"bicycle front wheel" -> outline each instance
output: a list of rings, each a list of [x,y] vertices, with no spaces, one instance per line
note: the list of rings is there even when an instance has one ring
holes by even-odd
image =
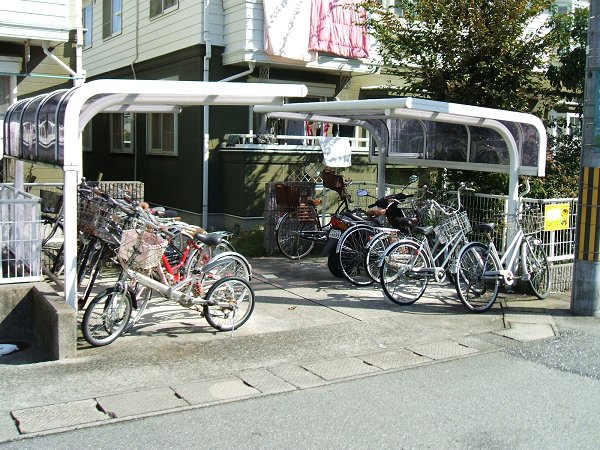
[[[341,270],[345,278],[353,284],[360,286],[366,286],[371,284],[375,281],[370,277],[365,263],[367,247],[371,238],[377,233],[372,227],[354,226],[344,232],[340,239],[338,246],[338,254]]]
[[[247,280],[236,277],[227,277],[216,281],[211,287],[206,296],[206,303],[203,307],[203,312],[206,319],[210,326],[220,331],[230,331],[240,327],[251,317],[255,304],[255,297],[254,292]]]
[[[385,295],[393,302],[400,305],[409,305],[415,303],[424,293],[428,284],[428,276],[425,270],[430,267],[424,252],[419,249],[419,245],[415,243],[406,241],[401,241],[390,247],[384,256],[380,272],[380,279]]]
[[[498,273],[500,266],[499,262],[490,251],[488,246],[478,242],[472,242],[462,249],[458,257],[457,261],[455,285],[457,293],[463,305],[473,312],[484,312],[491,308],[497,298],[499,290],[500,280]],[[493,271],[495,274],[488,274]]]
[[[397,237],[395,233],[381,232],[372,238],[367,247],[365,258],[365,267],[370,278],[375,282],[380,282],[380,269],[385,251],[393,243],[397,242]]]
[[[304,221],[299,221],[295,211],[293,210],[286,213],[279,221],[276,227],[276,237],[277,245],[282,254],[289,259],[296,260],[300,259],[308,255],[315,246],[314,242],[303,238],[302,234],[308,232],[313,233],[319,230],[316,220]]]
[[[540,299],[546,298],[550,292],[551,278],[550,265],[546,253],[540,244],[535,242],[533,238],[529,237],[524,242],[523,254],[522,256],[524,273],[529,275],[528,282],[533,294]]]
[[[98,294],[86,309],[82,322],[82,329],[83,335],[87,342],[94,346],[102,346],[110,344],[122,334],[129,321],[131,314],[132,306],[130,294],[126,287],[121,289],[110,288]]]

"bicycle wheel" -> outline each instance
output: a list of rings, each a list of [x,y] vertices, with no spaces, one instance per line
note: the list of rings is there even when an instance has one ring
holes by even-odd
[[[327,262],[328,268],[331,274],[338,278],[344,278],[344,274],[341,268],[338,256],[334,247],[329,253]]]
[[[491,308],[498,296],[500,281],[499,275],[492,275],[486,276],[485,272],[493,271],[497,273],[500,267],[500,263],[495,256],[491,254],[488,246],[479,242],[472,242],[462,249],[457,260],[455,285],[458,296],[465,307],[474,312],[484,312]]]
[[[397,241],[397,236],[383,231],[372,238],[367,247],[365,257],[365,267],[370,278],[375,282],[380,282],[380,271],[381,265],[385,251],[390,245]]]
[[[238,254],[234,253],[221,253],[212,258],[206,265],[203,270],[201,286],[202,292],[207,292],[214,283],[223,278],[230,277],[237,277],[249,281],[251,278],[251,268],[245,258]]]
[[[361,286],[366,286],[371,284],[375,281],[369,275],[365,264],[367,247],[371,238],[377,233],[372,227],[358,226],[354,226],[347,230],[343,233],[338,244],[337,251],[341,270],[345,278],[353,284]]]
[[[62,219],[58,216],[53,216],[41,215],[41,222],[42,244],[44,246],[49,243],[54,242],[62,242],[64,238],[63,231]]]
[[[121,335],[128,323],[131,315],[132,307],[130,294],[127,288],[118,289],[110,288],[102,292],[95,297],[87,308],[83,317],[82,324],[82,329],[83,335],[87,342],[94,346],[102,346],[110,344]]]
[[[210,326],[220,331],[230,331],[241,327],[250,317],[254,309],[255,303],[255,299],[254,292],[247,280],[236,277],[226,277],[215,282],[211,287],[207,294],[205,299],[207,303],[203,307],[203,312],[206,319]]]
[[[136,300],[135,305],[131,305],[133,306],[130,318],[122,333],[122,334],[127,332],[131,330],[132,328],[138,321],[143,314],[145,310],[149,300],[152,294],[152,289],[137,282],[129,286],[130,293],[134,293]]]
[[[530,288],[533,294],[540,299],[546,298],[550,294],[551,276],[549,261],[546,254],[541,245],[529,236],[523,243],[523,252],[522,257],[524,273],[529,275],[528,282]]]
[[[278,221],[276,228],[276,237],[277,245],[282,254],[286,257],[293,260],[298,260],[308,255],[314,247],[315,243],[302,237],[303,232],[314,232],[318,230],[318,225],[315,220],[305,221],[299,221],[296,215],[296,211],[289,211]]]
[[[380,280],[385,294],[391,301],[400,305],[410,305],[417,301],[424,293],[428,284],[428,275],[422,270],[431,267],[424,253],[420,250],[418,244],[410,241],[401,241],[388,248],[383,258],[383,262],[380,271]]]

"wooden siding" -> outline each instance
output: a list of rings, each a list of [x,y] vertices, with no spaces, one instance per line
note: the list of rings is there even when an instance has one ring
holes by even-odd
[[[3,0],[0,9],[0,41],[4,39],[11,40],[19,39],[42,40],[60,42],[68,41],[70,30],[76,28],[75,19],[75,2],[71,0]]]
[[[189,47],[204,43],[203,22],[203,0],[179,0],[178,9],[154,18],[149,19],[149,0],[139,2],[139,12],[136,13],[136,2],[124,2],[122,18],[123,28],[121,33],[106,39],[102,39],[102,1],[93,3],[92,46],[84,51],[84,65],[90,77],[165,55]],[[223,45],[222,8],[220,1],[210,1],[210,37],[212,45]],[[136,18],[137,16],[139,25],[136,31]]]

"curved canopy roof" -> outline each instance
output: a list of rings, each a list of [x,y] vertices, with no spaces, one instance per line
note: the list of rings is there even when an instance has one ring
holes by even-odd
[[[81,167],[81,149],[78,141],[80,133],[93,116],[101,112],[178,112],[183,106],[202,105],[248,105],[281,103],[283,97],[304,97],[307,92],[306,86],[285,84],[259,84],[185,81],[155,80],[111,80],[95,80],[67,90],[60,90],[19,101],[7,110],[4,123],[4,155],[26,160],[36,161],[58,166]]]
[[[412,98],[408,97],[334,102],[292,103],[279,106],[259,105],[253,109],[258,113],[265,113],[271,117],[362,125],[370,129],[377,143],[377,148],[372,150],[372,156],[380,155],[388,163],[507,173],[515,171],[523,175],[544,176],[547,144],[545,127],[539,118],[531,114]],[[516,152],[516,158],[511,158],[512,146]]]

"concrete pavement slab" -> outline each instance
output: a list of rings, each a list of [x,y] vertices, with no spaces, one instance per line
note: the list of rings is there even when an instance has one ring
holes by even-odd
[[[107,396],[97,398],[98,404],[105,413],[112,417],[125,417],[172,409],[190,405],[184,399],[177,397],[175,392],[171,389],[167,387],[150,389]]]
[[[20,433],[24,434],[56,429],[70,427],[83,424],[106,421],[112,417],[97,409],[97,402],[93,399],[87,399],[78,401],[59,404],[55,404],[12,411],[12,415],[17,423]]]
[[[478,349],[467,347],[456,342],[448,341],[437,342],[415,346],[410,346],[406,348],[415,353],[434,360],[444,359],[478,353]]]
[[[296,390],[295,386],[276,376],[276,375],[265,369],[258,369],[260,370],[244,371],[237,375],[247,384],[258,390],[264,394],[269,394],[285,392]]]
[[[202,380],[178,385],[172,387],[175,392],[189,403],[193,405],[204,404],[227,400],[244,398],[262,394],[259,390],[247,385],[243,380],[235,376],[230,376],[217,379]]]
[[[269,371],[278,377],[295,386],[300,389],[318,386],[325,384],[325,380],[304,368],[298,365],[286,365],[269,368]]]
[[[393,351],[385,351],[368,355],[362,357],[363,361],[369,364],[384,370],[396,369],[424,363],[431,361],[431,359],[429,358],[404,349],[400,349]]]
[[[381,369],[365,363],[361,358],[345,358],[341,359],[328,361],[321,361],[301,365],[306,369],[314,373],[320,377],[329,381],[361,375],[369,374],[380,371]]]
[[[555,333],[553,327],[547,324],[531,324],[513,323],[512,328],[496,332],[496,334],[502,335],[521,342],[528,342],[530,341],[548,338],[555,337]]]

